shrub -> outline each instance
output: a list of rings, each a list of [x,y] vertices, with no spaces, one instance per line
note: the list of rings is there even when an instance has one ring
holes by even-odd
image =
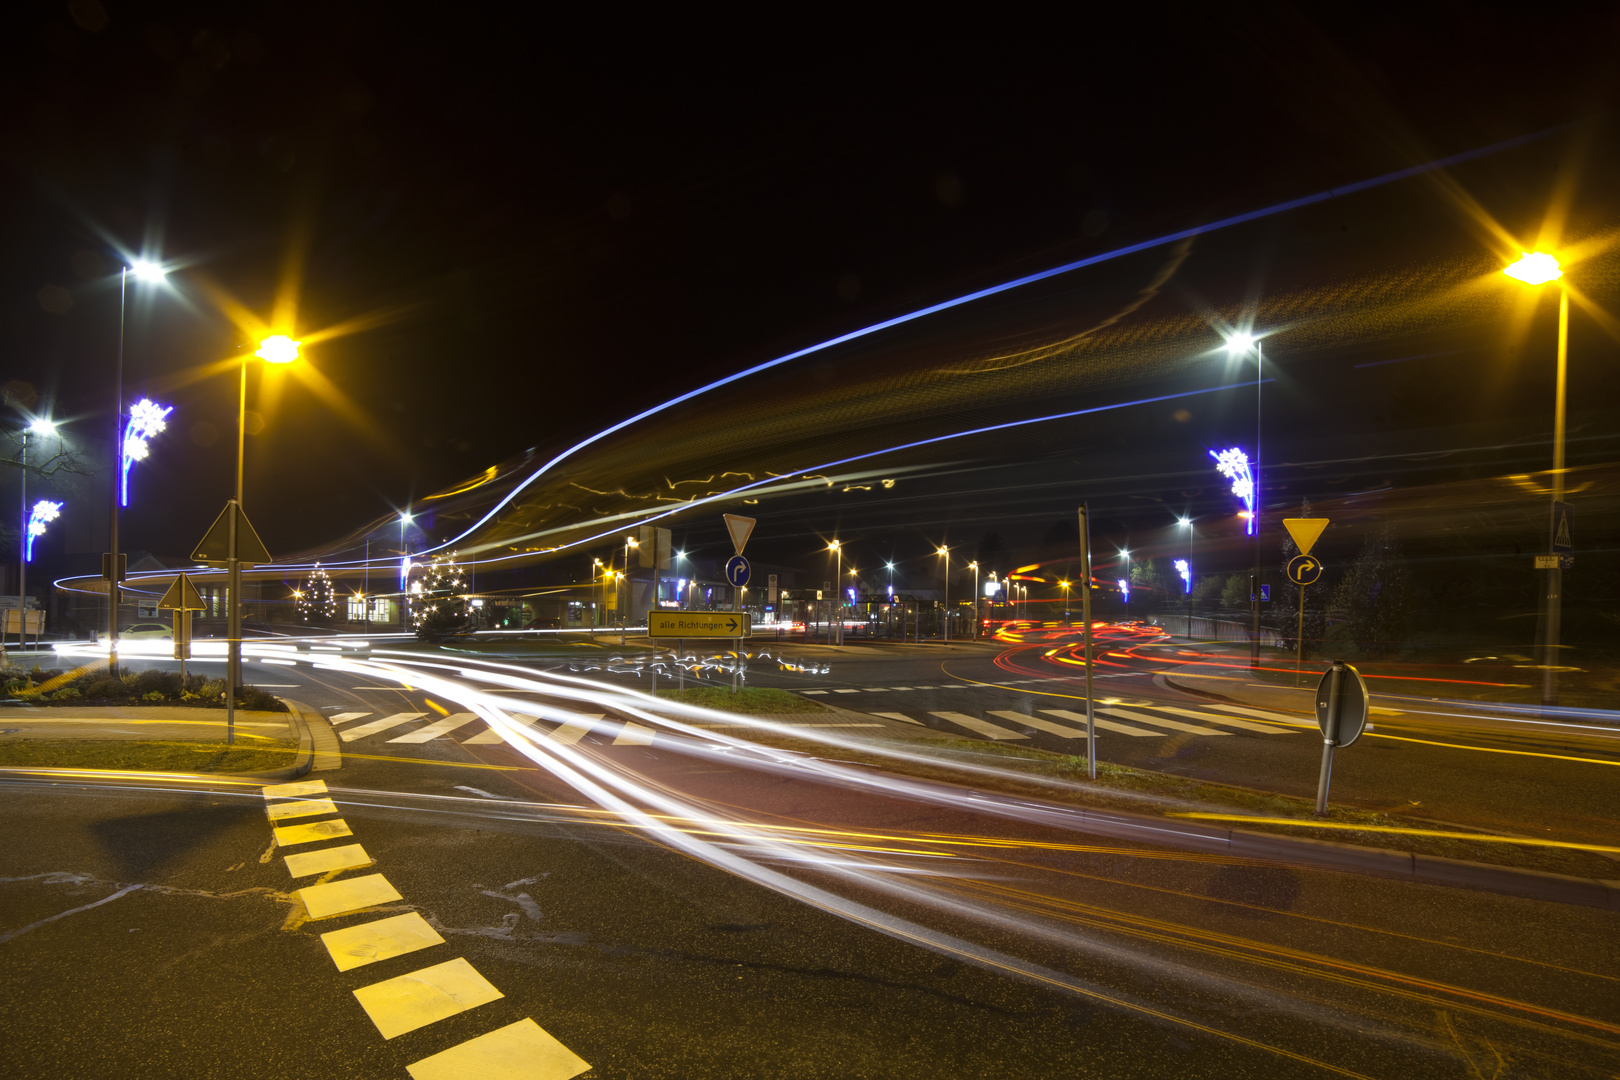
[[[50,695],[51,700],[58,701],[72,701],[79,700],[82,696],[81,692],[75,687],[66,687],[55,692]]]
[[[129,687],[120,679],[107,677],[99,679],[89,684],[84,692],[85,696],[94,699],[123,699],[128,697],[130,693]]]
[[[133,678],[132,682],[134,691],[142,696],[144,700],[154,700],[166,698],[178,697],[182,688],[179,673],[153,669],[141,672]],[[155,693],[159,696],[156,699],[151,696]]]
[[[151,703],[156,703],[161,702],[167,699],[165,694],[161,691],[153,690],[142,695],[142,700]]]
[[[259,688],[251,686],[244,686],[238,699],[239,706],[246,709],[261,711],[287,711],[287,707],[276,697]]]

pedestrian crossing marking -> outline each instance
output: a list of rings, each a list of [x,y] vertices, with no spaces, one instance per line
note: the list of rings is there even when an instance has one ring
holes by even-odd
[[[805,690],[800,692],[806,695],[823,695],[829,692],[823,689],[821,690]]]
[[[1083,738],[1086,734],[1085,729],[1074,729],[1036,716],[1014,712],[1009,710],[989,710],[990,714],[1038,729],[1065,738]]]
[[[335,726],[353,720],[372,715],[371,711],[358,711],[356,712],[349,712],[339,713],[329,718],[329,722]]]
[[[651,745],[656,733],[654,729],[639,724],[625,721],[619,733],[614,739],[614,745]]]
[[[505,739],[497,729],[490,727],[483,732],[464,741],[460,745],[487,745],[503,743]]]
[[[342,818],[290,826],[277,827],[273,829],[273,836],[277,847],[285,847],[352,835],[352,831]]]
[[[382,874],[373,874],[360,877],[303,887],[294,894],[304,905],[311,919],[317,919],[338,915],[404,899]]]
[[[267,786],[261,790],[266,800],[277,798],[293,798],[308,795],[327,793],[328,788],[323,780],[314,780]]]
[[[867,687],[865,692],[889,692],[891,688],[885,687]]]
[[[1168,706],[1154,706],[1162,711],[1168,712],[1198,720],[1268,734],[1295,733],[1290,729],[1212,713]]]
[[[462,958],[453,960],[352,991],[385,1040],[390,1039],[505,996]]]
[[[833,693],[845,694],[852,693],[857,693],[862,692],[857,688],[842,688],[832,690]]]
[[[271,821],[336,813],[337,809],[330,798],[311,799],[267,804],[266,813]]]
[[[914,689],[913,687],[905,686],[899,686],[895,687],[891,687],[890,689],[898,691],[909,691]]]
[[[284,861],[291,877],[297,878],[368,865],[374,862],[359,843],[310,852],[286,855]]]
[[[470,712],[458,712],[449,714],[441,719],[407,734],[387,740],[390,743],[424,743],[454,731],[477,718],[475,714]]]
[[[1225,736],[1231,733],[1140,712],[1111,706],[1100,711],[1128,720],[1198,735],[1209,736]]]
[[[340,738],[347,743],[364,737],[382,732],[427,715],[421,712],[401,712],[340,732]]]
[[[968,715],[957,712],[941,711],[931,711],[930,714],[978,733],[994,740],[1021,740],[1029,738],[1025,734],[1013,731]]]
[[[916,725],[923,726],[920,722],[904,714],[895,712],[876,712],[871,714],[872,715]]]
[[[1163,732],[1147,730],[1100,718],[1096,718],[1095,725],[1100,730],[1113,731],[1123,735],[1153,737],[1162,736]],[[1086,719],[1085,714],[1063,709],[1042,709],[1041,712],[1064,719],[1084,724]]]
[[[564,721],[549,733],[551,738],[565,744],[573,744],[589,732],[595,723],[603,719],[603,714],[583,714]]]
[[[1315,727],[1314,722],[1297,717],[1292,717],[1279,713],[1248,707],[1224,704],[1211,704],[1211,708],[1221,710],[1225,712],[1234,712],[1292,726]]]
[[[567,1080],[589,1070],[590,1066],[529,1018],[513,1023],[406,1066],[412,1080]]]
[[[321,934],[321,939],[339,971],[349,970],[444,943],[444,939],[416,911]]]

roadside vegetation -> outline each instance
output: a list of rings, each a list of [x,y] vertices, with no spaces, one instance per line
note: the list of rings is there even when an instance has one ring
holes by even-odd
[[[26,704],[48,706],[138,706],[149,705],[224,708],[225,680],[190,674],[183,681],[178,672],[151,670],[110,678],[100,664],[65,672],[59,669],[43,670],[37,665],[29,671],[11,667],[0,671],[5,697]],[[288,707],[272,694],[249,685],[237,696],[237,708],[253,711],[286,712]]]
[[[298,748],[296,742],[243,735],[244,743],[232,746],[211,742],[152,742],[113,740],[0,740],[0,766],[203,773],[239,773],[262,772],[285,768],[294,762]]]

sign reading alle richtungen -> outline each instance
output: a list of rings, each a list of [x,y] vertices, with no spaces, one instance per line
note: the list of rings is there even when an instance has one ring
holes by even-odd
[[[750,614],[743,612],[709,611],[655,611],[648,614],[648,629],[650,637],[697,638],[747,638],[751,636]]]

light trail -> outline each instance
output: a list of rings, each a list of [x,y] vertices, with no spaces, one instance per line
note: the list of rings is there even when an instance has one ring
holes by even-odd
[[[1208,812],[1170,812],[1166,816],[1202,820],[1216,820],[1318,829],[1406,835],[1586,851],[1620,856],[1620,847],[1526,837],[1514,837],[1485,833],[1442,831],[1390,826],[1363,825],[1290,818],[1271,818]],[[1605,764],[1620,764],[1620,762],[1601,762]]]

